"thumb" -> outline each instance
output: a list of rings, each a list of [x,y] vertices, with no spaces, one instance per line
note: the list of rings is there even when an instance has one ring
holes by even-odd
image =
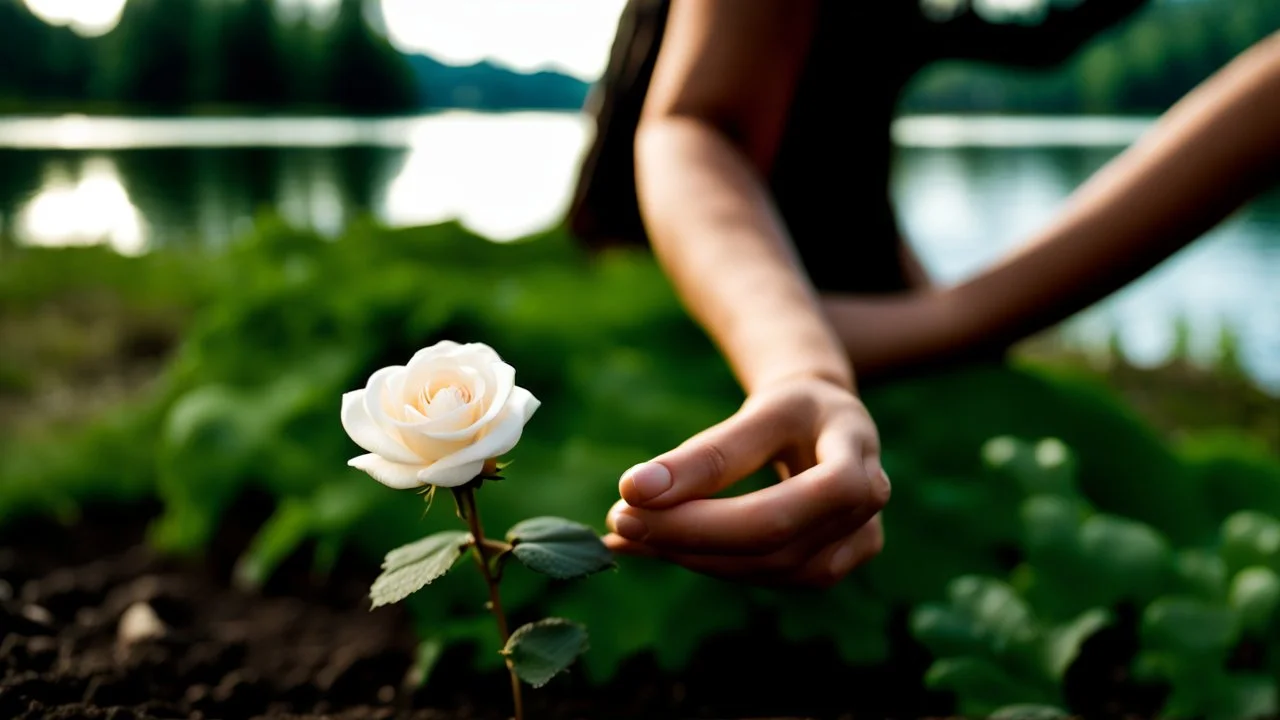
[[[667,508],[688,500],[710,496],[758,470],[777,456],[790,435],[785,421],[767,407],[745,407],[726,420],[692,437],[674,449],[651,460],[631,467],[622,474],[619,485],[620,496],[631,506],[653,509]]]

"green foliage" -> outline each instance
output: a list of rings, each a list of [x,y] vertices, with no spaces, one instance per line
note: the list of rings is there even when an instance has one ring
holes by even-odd
[[[1280,27],[1280,9],[1271,0],[1198,1],[1148,0],[1146,7],[1115,28],[1091,38],[1077,53],[1056,58],[1051,56],[1065,29],[1012,23],[997,28],[992,38],[1003,36],[1012,45],[1018,47],[1017,36],[1023,34],[1022,43],[1046,51],[1025,50],[1034,71],[960,61],[944,62],[922,76],[905,96],[902,106],[910,112],[1001,112],[1053,114],[1076,113],[1107,114],[1152,114],[1162,112],[1236,55]],[[972,47],[964,54],[982,57],[992,51],[986,47]],[[1080,7],[1064,4],[1067,14]],[[1100,10],[1096,5],[1081,11]],[[1102,5],[1121,5],[1115,0]]]
[[[1012,586],[992,578],[963,576],[949,583],[947,604],[931,603],[920,606],[912,614],[912,632],[938,659],[925,676],[928,686],[956,693],[963,714],[983,717],[1010,703],[1064,705],[1060,689],[1063,677],[1086,639],[1110,622],[1107,612],[1096,608],[1058,626],[1043,622]]]
[[[605,546],[593,529],[585,525],[555,517],[541,517],[520,521],[507,532],[507,541],[513,545],[512,555],[527,567],[556,579],[570,579],[586,576],[615,566],[612,554]]]
[[[548,618],[537,622],[524,625],[513,632],[503,651],[520,679],[536,688],[545,685],[551,678],[567,669],[577,657],[588,649],[588,637],[585,628],[579,624],[560,618]]]
[[[443,531],[391,551],[387,555],[383,564],[383,572],[375,581],[370,591],[373,607],[398,602],[446,573],[473,541],[467,533],[460,531]]]
[[[101,277],[93,276],[97,250],[25,251],[0,269],[0,299],[41,303],[36,281],[65,273],[76,282],[135,287],[134,307],[163,306],[163,297],[191,311],[182,342],[152,394],[78,431],[20,445],[0,437],[0,521],[31,512],[53,513],[73,522],[80,503],[109,498],[159,497],[165,509],[151,531],[154,542],[172,552],[199,554],[223,522],[232,501],[248,488],[278,499],[274,514],[257,532],[235,571],[244,587],[259,586],[289,556],[312,547],[312,567],[321,576],[345,547],[382,559],[389,550],[457,525],[450,513],[425,514],[413,495],[387,489],[344,463],[359,452],[339,426],[339,398],[376,370],[438,340],[486,341],[518,369],[521,384],[544,401],[512,456],[520,472],[481,493],[484,518],[493,527],[510,527],[526,517],[558,517],[569,523],[535,540],[525,525],[515,546],[541,547],[564,560],[565,537],[582,539],[602,527],[621,470],[670,448],[730,414],[742,395],[720,355],[689,319],[652,258],[618,251],[588,258],[559,230],[512,243],[489,243],[454,224],[394,231],[361,225],[330,241],[263,219],[256,233],[216,255],[189,257],[165,249],[140,258],[103,260]],[[927,677],[932,686],[955,693],[962,709],[991,714],[1012,704],[1070,708],[1061,679],[1088,640],[1123,606],[1133,606],[1144,619],[1134,672],[1172,684],[1170,714],[1241,717],[1275,699],[1264,671],[1228,670],[1226,659],[1242,642],[1260,646],[1266,673],[1280,668],[1272,575],[1280,571],[1280,462],[1248,443],[1195,439],[1172,447],[1110,394],[1087,380],[1032,368],[977,364],[865,389],[895,497],[882,515],[886,537],[883,555],[828,592],[746,589],[651,560],[619,559],[620,570],[567,588],[540,572],[508,572],[502,586],[504,606],[516,617],[564,616],[593,628],[592,651],[582,658],[586,677],[608,681],[626,659],[648,653],[667,671],[682,670],[708,638],[724,633],[771,633],[788,642],[827,642],[850,665],[880,664],[891,658],[891,618],[914,609],[912,628],[938,661]],[[503,661],[490,617],[479,607],[475,577],[449,572],[405,599],[424,642],[416,677],[426,678],[439,652],[470,643],[478,670],[499,669]],[[593,546],[568,543],[577,559],[597,568],[604,559]]]
[[[349,113],[400,113],[418,107],[418,85],[405,58],[365,22],[364,0],[342,0],[327,23],[308,16],[324,9],[278,14],[266,0],[232,2],[224,0],[128,0],[118,26],[102,37],[81,38],[68,28],[48,25],[35,18],[18,2],[0,2],[0,57],[12,71],[0,83],[0,100],[21,107],[24,102],[38,107],[141,108],[154,112],[187,111],[218,107],[285,108],[317,111],[339,109]]]

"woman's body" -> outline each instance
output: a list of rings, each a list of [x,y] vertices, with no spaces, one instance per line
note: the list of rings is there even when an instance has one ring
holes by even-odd
[[[865,4],[784,0],[674,0],[635,138],[636,194],[646,236],[694,318],[704,326],[730,362],[748,396],[740,412],[671,451],[626,472],[620,482],[621,502],[610,512],[611,546],[621,551],[661,556],[703,572],[758,581],[830,584],[880,550],[879,510],[889,499],[889,485],[880,468],[876,428],[857,398],[854,371],[883,371],[993,348],[1057,320],[1127,282],[1208,228],[1266,184],[1280,152],[1280,39],[1262,43],[1177,107],[1155,131],[1076,192],[1068,209],[1029,246],[973,280],[952,288],[923,288],[901,252],[887,195],[888,121],[897,92],[915,68],[921,47],[949,48],[947,35],[901,42],[904,25],[857,25],[886,31],[875,55],[857,55],[859,46],[821,45],[838,28],[830,12],[853,13]],[[825,108],[834,88],[805,78],[814,57],[839,58],[848,53],[864,66],[865,109]],[[755,493],[720,500],[708,497],[772,461],[787,480]],[[1023,28],[1002,28],[1001,43],[1013,37],[1051,61],[1072,43],[1031,45]],[[828,174],[840,171],[879,179],[869,190],[834,181]],[[841,263],[831,249],[852,246],[855,263]],[[995,53],[1002,45],[990,37],[982,52]],[[823,132],[796,129],[801,117]]]

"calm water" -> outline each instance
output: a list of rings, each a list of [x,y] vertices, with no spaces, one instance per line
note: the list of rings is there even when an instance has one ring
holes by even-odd
[[[563,212],[589,129],[583,118],[570,114],[527,113],[496,115],[453,113],[410,119],[359,121],[340,118],[201,120],[48,118],[0,119],[0,231],[22,243],[52,245],[107,242],[125,254],[173,243],[221,244],[248,227],[256,210],[270,206],[294,222],[335,234],[355,215],[369,214],[397,227],[457,218],[480,233],[502,241],[556,222]],[[1143,120],[1085,119],[915,118],[899,122],[894,135],[901,149],[893,188],[907,233],[934,274],[945,281],[966,277],[1025,239],[1053,216],[1071,190],[1148,127]],[[1115,332],[1127,354],[1138,363],[1158,363],[1173,347],[1175,322],[1188,323],[1194,353],[1211,358],[1224,325],[1239,335],[1245,368],[1264,386],[1280,392],[1280,296],[1273,284],[1280,275],[1280,191],[1269,193],[1132,286],[1067,323],[1063,335],[1072,342],[1098,348]]]

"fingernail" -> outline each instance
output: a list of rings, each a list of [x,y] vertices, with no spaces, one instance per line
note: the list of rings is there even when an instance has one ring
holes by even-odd
[[[671,488],[673,481],[670,471],[661,463],[653,462],[647,462],[636,465],[624,473],[624,478],[630,481],[637,495],[636,500],[641,502],[654,499]]]
[[[648,535],[649,531],[646,524],[640,519],[630,515],[620,513],[614,516],[614,531],[619,535],[626,539],[639,542],[644,540]]]

